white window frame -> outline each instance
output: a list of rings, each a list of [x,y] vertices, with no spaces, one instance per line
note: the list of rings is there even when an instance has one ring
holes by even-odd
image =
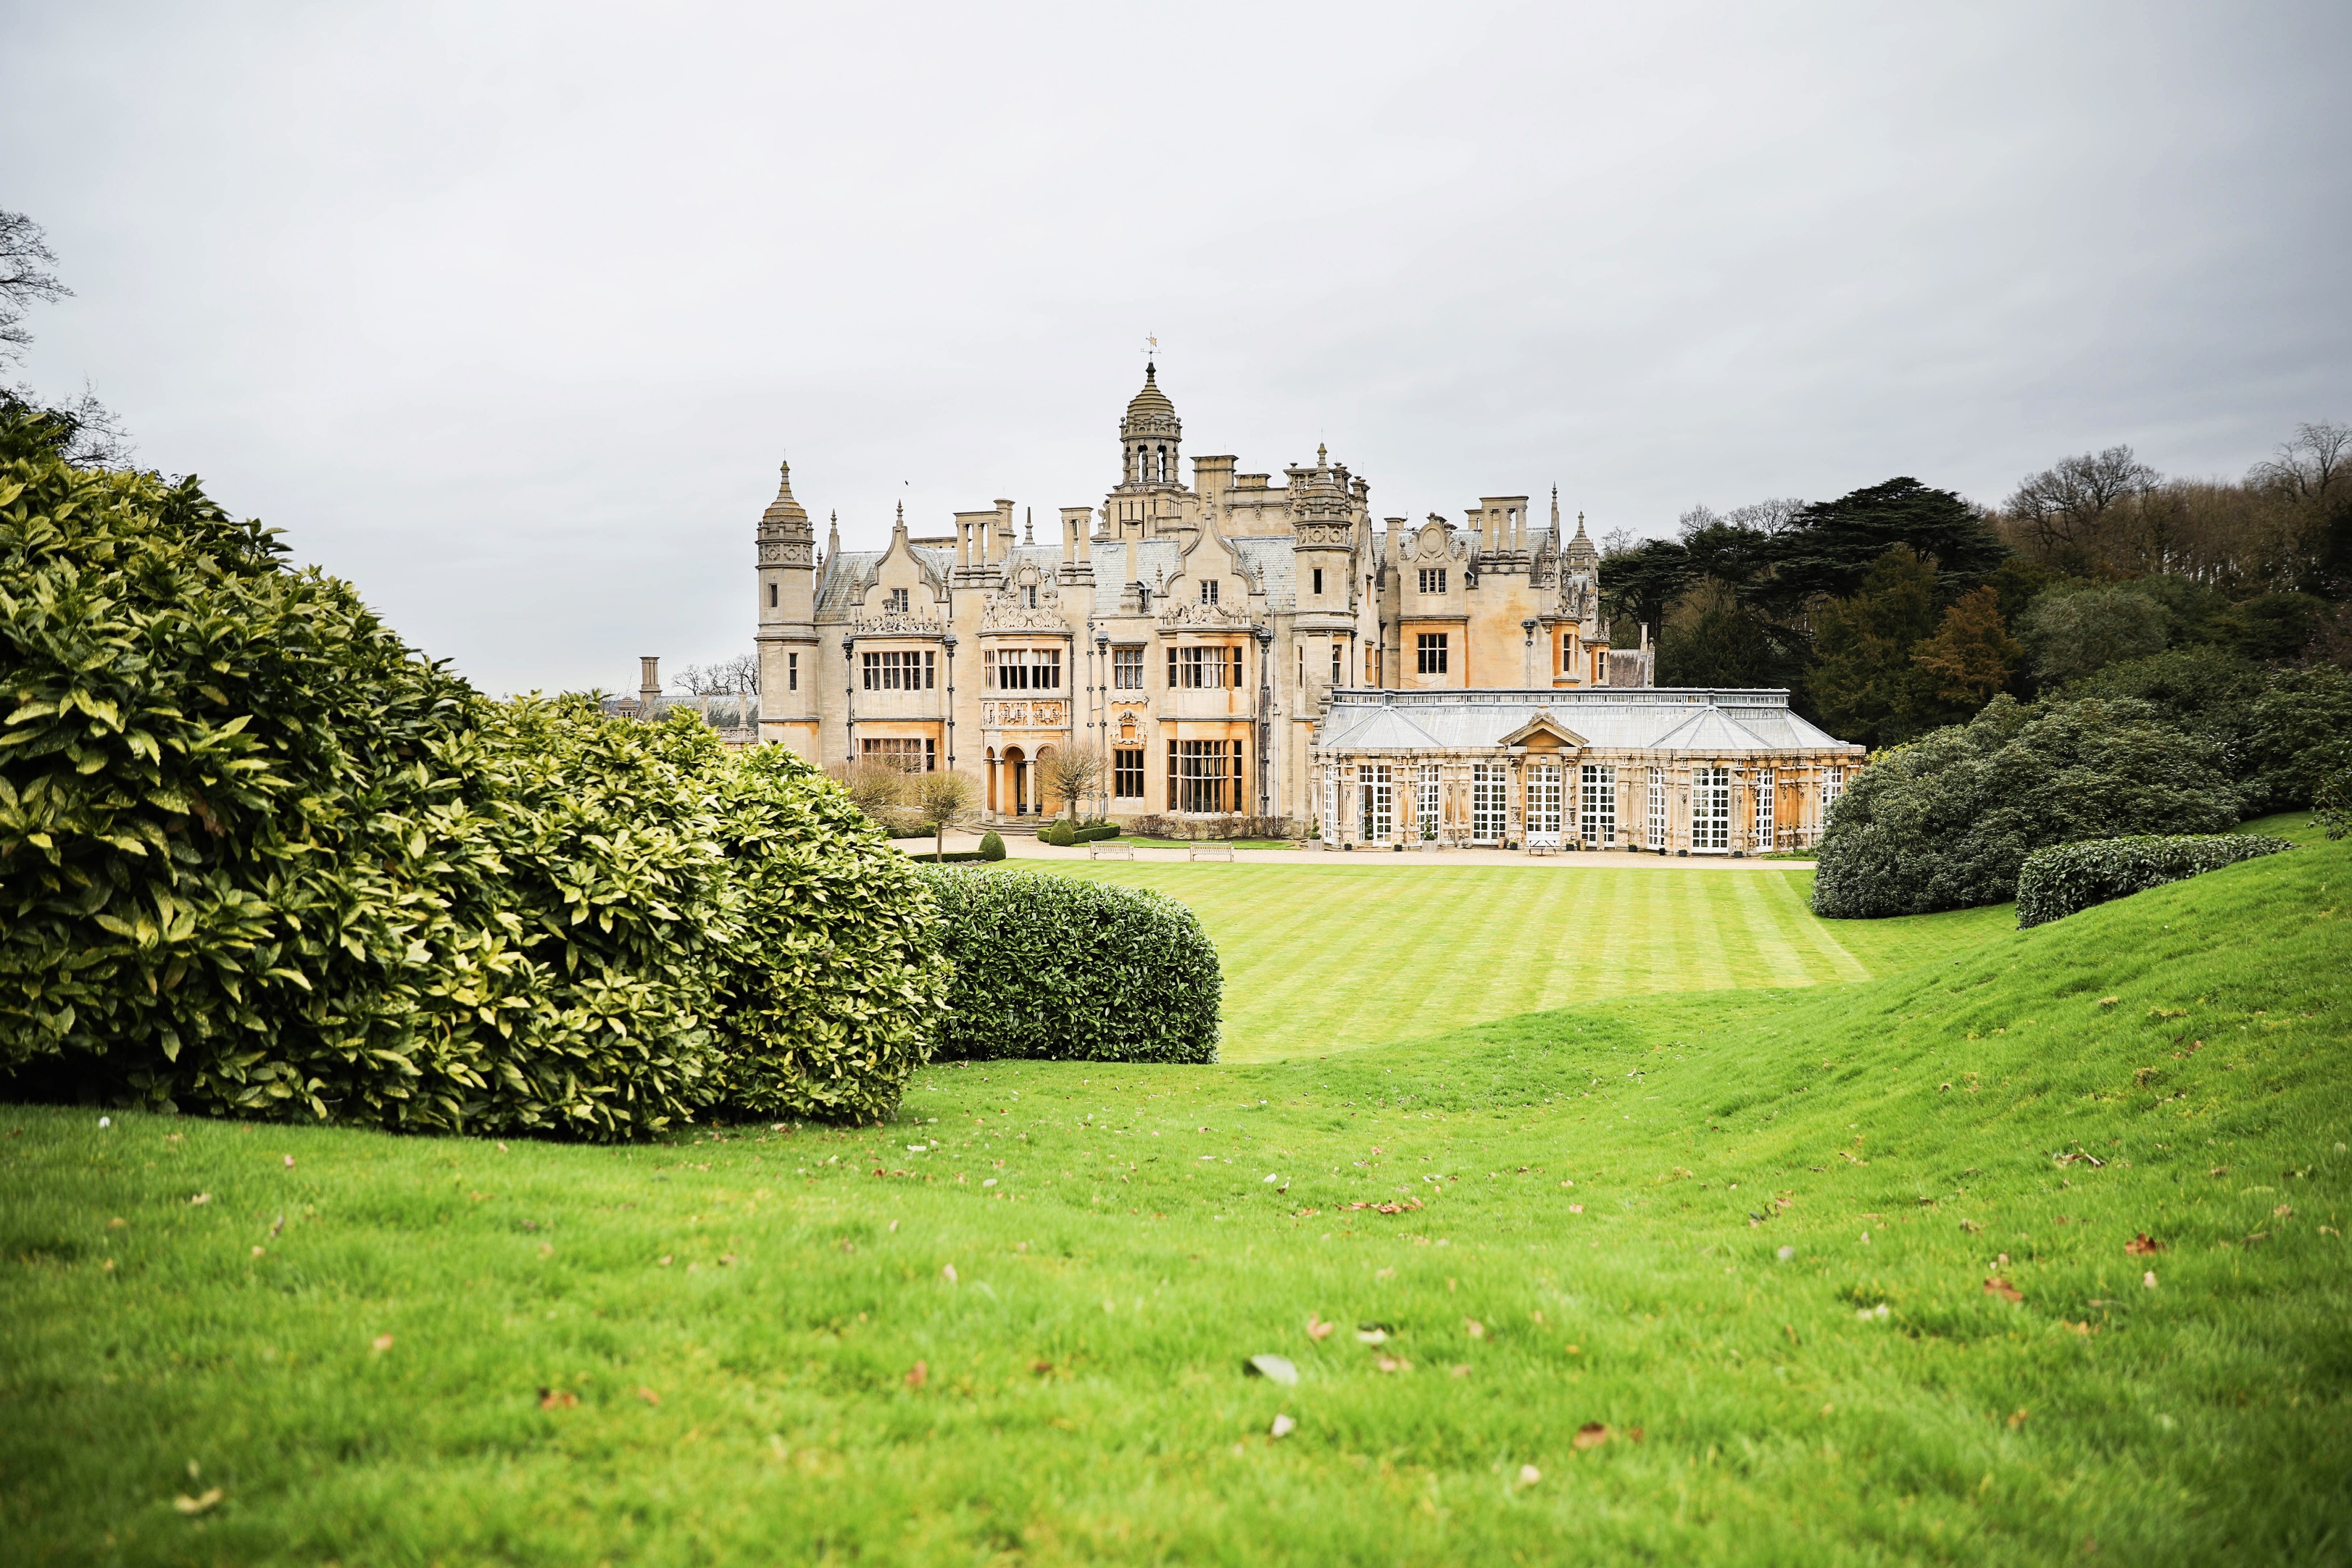
[[[1473,841],[1482,843],[1499,843],[1507,834],[1507,779],[1506,764],[1495,763],[1473,763],[1471,785],[1471,822]]]
[[[1616,841],[1617,821],[1616,768],[1612,764],[1584,763],[1580,768],[1579,834],[1587,843],[1613,846]]]
[[[1558,847],[1561,844],[1565,813],[1564,787],[1561,768],[1555,763],[1530,763],[1526,769],[1525,789],[1526,844],[1529,847],[1542,846]]]
[[[1416,775],[1416,833],[1423,841],[1433,841],[1438,835],[1440,825],[1440,768],[1433,762],[1418,765]]]
[[[1367,764],[1359,768],[1360,821],[1359,826],[1360,842],[1389,842],[1394,835],[1394,787],[1391,768],[1386,765]]]
[[[1829,826],[1832,810],[1844,791],[1847,769],[1842,766],[1830,766],[1822,770],[1820,795],[1821,800],[1820,826],[1824,831]]]
[[[1654,767],[1647,769],[1646,847],[1654,851],[1663,851],[1669,847],[1671,791],[1666,769]]]
[[[1776,847],[1776,805],[1777,781],[1775,770],[1769,768],[1754,770],[1751,776],[1753,804],[1752,847],[1767,852]]]
[[[1340,770],[1336,765],[1327,765],[1325,771],[1321,828],[1321,841],[1328,844],[1340,842],[1339,821]]]
[[[1692,770],[1691,797],[1691,848],[1694,852],[1727,852],[1729,847],[1730,798],[1731,794],[1730,769],[1720,765],[1698,766]]]

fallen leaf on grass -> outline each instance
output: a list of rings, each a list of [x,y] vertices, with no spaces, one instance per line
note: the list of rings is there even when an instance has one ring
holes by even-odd
[[[392,1348],[394,1342],[393,1334],[385,1333],[375,1337],[371,1343],[373,1351],[379,1354],[387,1352]]]
[[[2290,1205],[2283,1204],[2276,1207],[2273,1211],[2274,1218],[2292,1218],[2294,1211]]]
[[[1572,1204],[1567,1207],[1570,1213],[1581,1215],[1584,1211],[1584,1207],[1580,1204]]]
[[[1985,1293],[1996,1295],[2012,1303],[2020,1302],[2024,1299],[2022,1293],[2005,1279],[1995,1276],[1985,1279],[1983,1289]]]
[[[637,1396],[649,1406],[659,1406],[660,1398],[657,1393],[650,1387],[640,1385],[635,1392]]]
[[[919,1389],[924,1386],[928,1380],[928,1370],[926,1362],[919,1360],[905,1375],[905,1384],[910,1388]]]
[[[191,1206],[202,1206],[207,1204],[210,1200],[210,1195],[206,1193],[200,1193],[192,1196],[188,1201]]]
[[[1360,1343],[1370,1345],[1375,1345],[1384,1343],[1389,1336],[1385,1329],[1378,1325],[1362,1325],[1356,1333],[1356,1336]]]
[[[1413,1367],[1409,1360],[1383,1356],[1377,1359],[1375,1364],[1379,1371],[1384,1374],[1409,1373]]]
[[[1465,1319],[1464,1324],[1465,1331],[1467,1336],[1475,1340],[1484,1339],[1486,1332],[1485,1325],[1475,1319]]]
[[[1334,1331],[1336,1325],[1321,1320],[1318,1314],[1310,1313],[1305,1329],[1310,1340],[1319,1342],[1328,1337]]]
[[[1531,1486],[1538,1483],[1541,1479],[1541,1472],[1536,1466],[1529,1464],[1521,1466],[1518,1475],[1519,1485]]]
[[[222,1501],[225,1495],[224,1489],[214,1487],[193,1498],[184,1494],[175,1497],[173,1505],[176,1511],[185,1516],[194,1516],[206,1512]]]
[[[1587,1450],[1601,1446],[1608,1441],[1611,1435],[1609,1427],[1603,1423],[1591,1422],[1580,1427],[1572,1437],[1573,1446],[1580,1450]]]
[[[1971,1219],[1963,1218],[1958,1223],[1961,1229],[1966,1233],[1973,1234],[1980,1232],[1982,1228],[1979,1223]]]
[[[2156,1289],[2158,1285],[2157,1278],[2154,1272],[2152,1270],[2144,1272],[2143,1281],[2144,1287],[2149,1289]]]
[[[1274,1418],[1269,1429],[1269,1438],[1277,1440],[1286,1437],[1295,1430],[1297,1424],[1293,1417],[1286,1414],[1278,1413]]]
[[[251,1247],[251,1258],[258,1259],[264,1256],[265,1249],[257,1244]]]
[[[955,1267],[951,1262],[943,1266],[941,1272],[942,1278],[949,1283],[952,1285],[958,1282],[958,1274]]]
[[[2012,1431],[2020,1429],[2028,1420],[2029,1411],[2021,1407],[2007,1417],[2007,1426]]]
[[[1449,1368],[1451,1375],[1457,1377],[1465,1378],[1471,1375],[1473,1368],[1467,1364],[1457,1364]]]
[[[1054,1370],[1054,1364],[1048,1360],[1040,1359],[1033,1362],[1030,1371],[1035,1375],[1044,1376],[1050,1375]]]
[[[2147,1233],[2142,1232],[2126,1243],[2124,1249],[2127,1255],[2139,1256],[2155,1254],[2164,1249],[2163,1244],[2153,1239]]]
[[[542,1386],[540,1390],[540,1407],[543,1409],[567,1408],[575,1406],[579,1404],[578,1396],[572,1392]]]
[[[721,1254],[719,1261],[721,1266],[732,1266],[737,1260],[737,1255],[731,1252]]]
[[[107,1223],[106,1228],[110,1230],[127,1228],[127,1219],[118,1217],[110,1219]]]
[[[1286,1386],[1296,1385],[1299,1380],[1296,1365],[1286,1358],[1273,1354],[1260,1354],[1249,1357],[1244,1366],[1245,1375],[1259,1375]]]
[[[669,1255],[665,1255],[656,1260],[659,1267],[670,1267],[674,1259]]]

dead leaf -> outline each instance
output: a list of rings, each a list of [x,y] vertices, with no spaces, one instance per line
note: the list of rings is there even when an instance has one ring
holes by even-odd
[[[1269,1438],[1278,1440],[1286,1437],[1296,1429],[1297,1423],[1288,1414],[1278,1413],[1274,1418],[1269,1429]]]
[[[257,1244],[251,1247],[251,1258],[258,1259],[264,1256],[265,1249]]]
[[[1643,1442],[1645,1436],[1644,1428],[1637,1426],[1626,1429],[1625,1436],[1633,1442],[1638,1445]]]
[[[924,1386],[928,1380],[928,1372],[927,1364],[919,1359],[905,1375],[905,1384],[910,1388],[919,1389]]]
[[[941,1272],[942,1278],[949,1283],[952,1285],[958,1282],[958,1274],[955,1267],[951,1262],[943,1266]]]
[[[1959,1222],[1959,1227],[1964,1232],[1972,1234],[1980,1232],[1982,1228],[1980,1224],[1971,1219],[1963,1218]]]
[[[1588,1450],[1605,1444],[1611,1437],[1610,1428],[1604,1423],[1591,1422],[1580,1427],[1572,1438],[1573,1446],[1580,1450]]]
[[[2165,1249],[2163,1244],[2152,1239],[2143,1231],[2126,1243],[2124,1249],[2127,1255],[2139,1256],[2155,1254]]]
[[[183,1515],[191,1517],[206,1512],[222,1501],[225,1495],[223,1488],[215,1487],[207,1490],[198,1496],[191,1497],[184,1494],[175,1497],[173,1506]]]
[[[2158,1288],[2157,1278],[2153,1270],[2144,1272],[2143,1284],[2145,1288],[2151,1289]]]
[[[1483,1323],[1474,1319],[1465,1319],[1464,1325],[1466,1335],[1475,1340],[1482,1340],[1486,1335],[1486,1330]]]
[[[667,1267],[671,1266],[673,1260],[671,1255],[664,1255],[657,1260],[658,1266]]]
[[[661,1402],[658,1394],[650,1387],[642,1385],[635,1390],[636,1396],[649,1406],[657,1407]]]
[[[2282,1204],[2274,1207],[2273,1214],[2274,1218],[2291,1218],[2294,1212],[2291,1205]]]
[[[1336,1325],[1319,1319],[1318,1315],[1310,1313],[1305,1329],[1310,1340],[1319,1342],[1328,1337],[1334,1331]]]
[[[1299,1380],[1296,1366],[1287,1358],[1270,1354],[1260,1354],[1249,1357],[1244,1366],[1244,1375],[1263,1376],[1284,1386],[1296,1386]]]
[[[1449,1368],[1452,1376],[1466,1378],[1471,1375],[1473,1368],[1466,1364],[1457,1364]]]
[[[737,1260],[737,1255],[731,1252],[728,1252],[721,1255],[719,1261],[721,1266],[732,1266]]]
[[[1041,1376],[1050,1375],[1054,1370],[1054,1364],[1048,1360],[1040,1359],[1033,1362],[1030,1369],[1034,1375]]]
[[[210,1195],[206,1193],[200,1193],[192,1196],[188,1201],[191,1206],[203,1206],[210,1202]]]
[[[2103,1007],[2110,1007],[2119,1004],[2120,997],[2111,995],[2099,998],[2097,1005]]]
[[[387,1352],[392,1348],[394,1342],[393,1334],[385,1333],[375,1337],[372,1343],[372,1349],[378,1354]]]
[[[2020,1429],[2028,1420],[2029,1411],[2021,1407],[2007,1417],[2007,1426],[2012,1431]]]
[[[1584,1212],[1584,1207],[1580,1204],[1572,1204],[1568,1207],[1570,1214],[1580,1214]]]
[[[540,1391],[540,1408],[546,1409],[569,1408],[578,1406],[579,1400],[575,1394],[563,1390],[541,1387]]]
[[[1360,1343],[1370,1345],[1384,1343],[1389,1336],[1385,1329],[1378,1325],[1362,1325],[1356,1333],[1356,1336]]]
[[[1522,1465],[1518,1474],[1519,1484],[1523,1486],[1531,1486],[1538,1483],[1541,1479],[1541,1471],[1532,1464]]]
[[[1378,1369],[1384,1374],[1409,1373],[1412,1369],[1412,1363],[1408,1360],[1383,1356],[1377,1359],[1375,1364]]]
[[[283,1157],[284,1167],[288,1169],[293,1169],[296,1163],[294,1155],[288,1155]]]
[[[127,1219],[118,1217],[109,1219],[106,1228],[110,1230],[123,1228],[127,1227]]]
[[[1985,1279],[1983,1289],[1985,1293],[1996,1295],[2012,1303],[2020,1302],[2024,1299],[2022,1293],[2005,1279],[1995,1276]]]

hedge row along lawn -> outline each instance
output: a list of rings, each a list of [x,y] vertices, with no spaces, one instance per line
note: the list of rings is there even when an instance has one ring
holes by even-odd
[[[877,1132],[758,1128],[621,1148],[415,1138],[18,1106],[0,1115],[0,1533],[13,1563],[688,1563],[719,1561],[1443,1563],[1582,1560],[2179,1563],[2340,1560],[2352,1538],[2352,1340],[2344,1330],[2352,844],[2303,846],[2021,932],[1967,926],[1932,960],[1892,978],[1791,989],[1641,996],[1478,1026],[1440,1038],[1249,1067],[982,1063],[919,1072],[900,1121]],[[1294,1364],[1295,1386],[1243,1373],[1259,1353]]]

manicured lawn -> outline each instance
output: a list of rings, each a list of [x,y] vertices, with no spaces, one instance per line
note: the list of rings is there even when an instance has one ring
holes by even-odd
[[[1622,996],[1318,1060],[1192,1069],[998,1064],[927,1070],[898,1124],[879,1131],[755,1130],[625,1150],[424,1138],[0,1108],[0,1532],[9,1563],[2187,1563],[2342,1561],[2352,1543],[2352,1334],[2345,1327],[2347,1138],[2352,1138],[2352,845],[2256,861],[2023,933],[1954,921],[1931,961],[1897,976],[1786,989]],[[1349,872],[1286,918],[1309,934],[1381,884]],[[1710,898],[1772,900],[1768,877],[1698,876]],[[1257,1352],[1297,1363],[1295,1387],[1243,1375]],[[1388,891],[1402,923],[1438,906]]]
[[[1881,922],[1822,921],[1809,911],[1811,872],[1423,865],[1320,865],[1037,862],[1024,867],[1159,890],[1193,907],[1218,947],[1227,983],[1223,1054],[1228,1061],[1257,1061],[1408,1040],[1481,1022],[1604,998],[1664,991],[1805,986],[1873,978],[2014,925],[2011,906]]]

